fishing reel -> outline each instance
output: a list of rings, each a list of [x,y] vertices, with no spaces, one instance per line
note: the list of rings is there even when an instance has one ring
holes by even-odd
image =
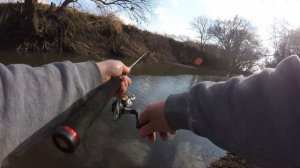
[[[114,120],[118,120],[120,119],[122,115],[126,114],[130,114],[135,115],[136,123],[136,128],[140,128],[145,124],[141,125],[139,124],[138,119],[139,116],[137,111],[134,109],[132,109],[132,107],[133,103],[136,98],[135,96],[128,91],[127,90],[123,96],[118,98],[112,103],[112,107],[111,110],[113,113],[113,118]]]

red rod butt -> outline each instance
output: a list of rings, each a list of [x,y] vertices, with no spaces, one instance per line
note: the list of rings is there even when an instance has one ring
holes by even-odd
[[[66,153],[73,153],[80,142],[80,137],[79,135],[74,129],[67,125],[62,125],[58,127],[57,127],[52,135],[52,139],[57,148]]]

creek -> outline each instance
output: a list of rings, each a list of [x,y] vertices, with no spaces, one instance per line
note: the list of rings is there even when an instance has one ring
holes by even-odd
[[[206,167],[213,161],[223,156],[227,153],[213,144],[207,139],[196,135],[189,131],[183,130],[178,131],[176,135],[171,137],[168,142],[164,142],[158,137],[157,142],[153,143],[138,136],[138,131],[135,127],[135,120],[134,116],[124,114],[120,120],[114,122],[112,113],[110,109],[111,104],[108,104],[106,108],[100,114],[75,153],[71,154],[64,154],[55,148],[49,136],[39,142],[10,163],[10,167],[51,168],[55,167],[60,168],[93,168],[101,167],[106,168],[133,167],[164,167],[181,168]],[[150,65],[154,68],[147,68],[142,71],[152,75],[145,75],[137,74],[131,76],[133,84],[129,87],[129,91],[137,97],[134,103],[134,108],[140,112],[144,109],[146,105],[165,99],[171,94],[187,91],[193,86],[202,81],[217,81],[224,80],[224,78],[215,76],[186,75],[180,74],[164,75],[151,73],[155,67],[155,73],[161,69],[165,72],[175,72],[171,69],[163,69],[163,66],[155,65]],[[11,53],[1,53],[0,62],[5,64],[22,63],[37,66],[52,62],[66,60],[77,62],[88,60],[99,60],[98,58],[82,57],[78,57],[63,55],[23,55]],[[178,71],[178,66],[173,68]]]

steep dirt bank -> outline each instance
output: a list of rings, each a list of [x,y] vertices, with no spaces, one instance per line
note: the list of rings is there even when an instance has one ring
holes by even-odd
[[[69,9],[62,12],[57,12],[54,7],[47,5],[40,5],[37,12],[38,18],[38,35],[35,37],[28,37],[28,33],[24,28],[25,16],[22,3],[16,4],[0,4],[0,50],[17,50],[21,52],[63,52],[76,53],[84,55],[98,55],[102,57],[108,57],[112,58],[117,57],[137,57],[145,52],[152,50],[156,52],[155,56],[147,59],[151,62],[169,62],[193,65],[195,57],[201,57],[204,61],[204,65],[209,67],[208,54],[188,44],[179,42],[171,38],[156,34],[147,31],[143,31],[133,26],[123,24],[118,18],[113,15],[105,16],[98,16],[91,14],[80,12],[73,9]]]

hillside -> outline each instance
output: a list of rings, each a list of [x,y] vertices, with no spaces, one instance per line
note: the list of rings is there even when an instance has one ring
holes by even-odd
[[[210,66],[210,63],[208,54],[187,43],[180,42],[165,36],[141,30],[134,26],[123,24],[115,15],[102,16],[98,16],[91,14],[78,11],[74,9],[70,9],[63,11],[57,12],[53,6],[45,5],[39,5],[38,12],[38,35],[32,37],[24,28],[24,15],[23,4],[19,3],[12,3],[8,4],[0,4],[0,50],[17,50],[21,52],[65,52],[84,55],[96,55],[109,58],[136,57],[150,50],[157,52],[153,57],[148,58],[148,62],[165,62],[178,63],[190,65],[194,65],[194,59],[200,56],[203,60],[204,64]]]

